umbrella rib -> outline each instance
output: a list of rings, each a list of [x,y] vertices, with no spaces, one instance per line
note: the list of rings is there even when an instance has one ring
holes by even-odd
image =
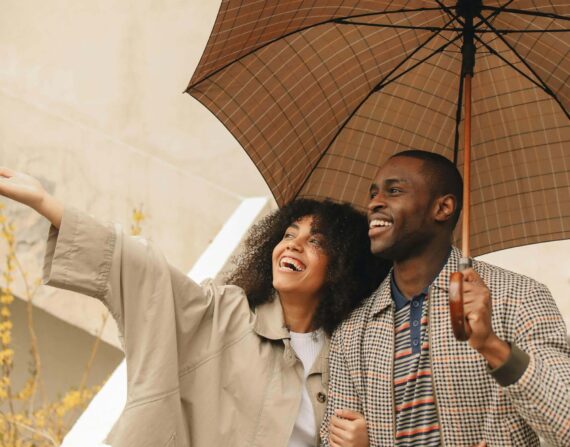
[[[530,30],[500,29],[493,30],[476,30],[475,33],[483,34],[484,33],[508,34],[512,34],[519,33],[517,34],[539,33],[556,33],[569,32],[570,29],[534,29]]]
[[[507,6],[511,4],[515,0],[509,0],[504,4],[499,7],[495,7],[492,12],[487,18],[488,23],[496,17],[507,8]],[[482,15],[479,16],[482,20],[474,26],[474,28],[478,28],[481,24],[486,22],[483,19]]]
[[[501,34],[497,34],[497,36],[515,55],[522,64],[534,75],[541,85],[539,85],[543,90],[557,102],[567,117],[570,118],[570,114],[565,108],[559,99],[556,95],[548,86],[536,71],[532,67],[505,38]],[[489,28],[494,29],[493,25],[487,21],[484,17],[480,16],[483,21]],[[509,63],[510,66],[515,67]]]
[[[433,34],[421,44],[416,47],[408,56],[401,61],[386,74],[380,81],[373,90],[379,90],[390,76],[394,73],[403,65],[408,61],[418,52],[422,49],[433,39],[440,34],[440,31],[437,31]],[[454,19],[450,19],[443,27],[447,27]],[[456,38],[447,42],[452,43],[458,39]],[[448,47],[445,44],[442,48]]]
[[[431,26],[415,26],[407,25],[385,24],[380,24],[364,22],[358,22],[345,19],[337,19],[333,22],[339,24],[351,25],[355,25],[372,27],[389,28],[399,29],[420,30],[424,30],[436,32],[441,31],[450,31],[457,32],[462,31],[462,28],[446,28]]]
[[[491,54],[496,56],[500,59],[511,68],[518,72],[521,75],[531,82],[550,96],[555,96],[553,92],[549,88],[542,84],[525,73],[509,61],[496,50],[489,45],[485,42],[479,37],[475,35],[475,39],[479,41],[484,47],[486,47]]]
[[[375,16],[385,14],[431,11],[440,11],[442,8],[417,8],[409,9],[403,8],[399,10],[386,11],[374,13],[366,13],[346,16],[344,17],[334,18],[303,27],[280,36],[267,42],[260,46],[246,53],[217,69],[203,78],[190,85],[186,88],[185,93],[190,93],[190,90],[194,88],[211,77],[231,66],[261,49],[289,36],[323,25],[333,23],[337,20]]]
[[[362,22],[354,21],[343,19],[336,19],[333,23],[348,25],[353,25],[383,28],[418,30],[424,30],[436,32],[437,31],[463,32],[463,28],[451,27],[453,28],[446,28],[431,26],[415,26],[407,25],[385,24]],[[475,29],[474,34],[483,34],[487,33],[500,34],[525,33],[538,33],[551,32],[555,33],[564,32],[569,32],[570,29],[537,29],[527,30],[505,29],[497,29],[493,30],[487,29]]]
[[[536,11],[529,11],[517,9],[509,8],[502,8],[500,12],[510,13],[522,15],[528,15],[536,17],[542,17],[549,18],[566,21],[570,21],[570,18],[568,17],[552,13],[547,13]],[[482,6],[481,9],[489,11],[495,11],[500,8],[489,6]]]
[[[447,6],[440,0],[436,0],[436,2],[453,20],[457,21],[460,25],[464,26],[464,22],[461,20],[460,16],[453,12],[453,10]]]
[[[394,81],[435,55],[442,52],[445,48],[453,43],[461,37],[460,35],[434,50],[427,56],[419,61],[411,67],[403,72],[395,78],[386,83],[383,82],[401,66],[440,33],[436,33],[431,36],[395,67],[372,89],[369,92],[354,109],[339,128],[323,152],[319,156],[305,178],[305,179],[297,191],[296,196],[302,191],[309,178],[342,131],[358,111],[371,95],[377,92],[382,88]]]
[[[447,41],[447,43],[436,49],[430,54],[417,62],[413,65],[397,75],[393,79],[386,80],[387,76],[372,90],[376,92],[380,90],[394,82],[403,76],[411,71],[418,66],[425,62],[429,59],[436,54],[441,52],[450,45],[458,40],[463,36],[458,35],[451,40]],[[393,70],[390,74],[394,72]],[[400,64],[397,68],[399,68]]]

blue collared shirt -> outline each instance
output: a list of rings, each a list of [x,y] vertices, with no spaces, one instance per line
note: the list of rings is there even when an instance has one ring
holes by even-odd
[[[421,322],[423,306],[428,293],[428,286],[419,294],[413,297],[409,300],[400,292],[395,281],[393,273],[391,274],[391,291],[395,306],[396,312],[400,310],[408,304],[410,307],[410,340],[412,352],[414,354],[419,353],[421,349]]]

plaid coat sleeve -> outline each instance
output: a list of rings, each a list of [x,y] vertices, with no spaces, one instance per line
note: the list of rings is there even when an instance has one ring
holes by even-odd
[[[537,434],[554,446],[570,446],[570,350],[568,345],[565,325],[558,309],[548,289],[541,284],[533,281],[518,307],[516,321],[514,350],[517,346],[528,355],[528,366],[520,378],[514,383],[505,388],[518,413],[533,429]]]
[[[329,426],[330,420],[336,409],[349,409],[363,414],[362,405],[349,371],[348,363],[343,351],[342,344],[342,324],[335,332],[331,339],[331,343],[329,365],[330,371],[329,388],[327,405],[320,431],[321,443],[321,447],[330,447],[329,434]]]

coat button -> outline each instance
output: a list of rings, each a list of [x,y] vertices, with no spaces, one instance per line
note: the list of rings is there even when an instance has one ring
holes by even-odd
[[[326,400],[326,396],[323,392],[319,392],[316,397],[318,402],[320,403],[324,403]]]

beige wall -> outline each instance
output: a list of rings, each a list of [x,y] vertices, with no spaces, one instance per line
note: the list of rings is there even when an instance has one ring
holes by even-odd
[[[155,240],[173,264],[187,271],[243,197],[268,194],[264,183],[231,135],[194,99],[182,93],[189,80],[210,32],[218,6],[217,2],[185,1],[101,1],[87,2],[65,1],[40,2],[6,0],[0,18],[0,163],[39,177],[46,187],[67,204],[83,209],[103,219],[111,219],[129,225],[132,208],[142,204],[147,217],[143,225],[145,235]],[[80,299],[69,294],[43,288],[36,299],[38,305],[73,323],[92,331],[98,327],[91,315],[99,316],[103,309],[96,301]],[[38,273],[47,225],[27,210],[11,206],[9,210],[17,217],[21,257],[33,272]],[[116,335],[110,326],[104,338],[116,345]]]
[[[570,329],[570,240],[561,241],[525,246],[493,253],[480,257],[483,260],[517,272],[533,278],[548,286],[553,295],[566,322],[567,329]]]

